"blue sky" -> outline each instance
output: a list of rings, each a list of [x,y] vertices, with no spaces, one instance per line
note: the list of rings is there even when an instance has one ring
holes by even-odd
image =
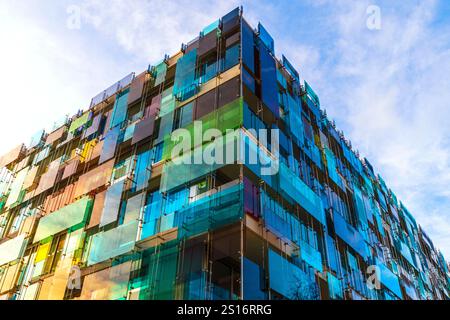
[[[445,0],[371,1],[308,0],[300,1],[162,1],[30,0],[26,1],[2,0],[0,4],[0,69],[2,73],[0,80],[1,99],[0,154],[26,141],[41,128],[49,129],[57,118],[87,108],[92,97],[131,71],[141,72],[150,64],[162,59],[165,53],[172,54],[179,50],[180,45],[196,37],[201,29],[238,5],[243,5],[245,18],[254,25],[260,20],[274,38],[277,56],[284,53],[320,96],[322,106],[360,153],[368,158],[387,183],[412,213],[449,260],[450,252],[450,2]],[[371,4],[380,8],[381,27],[378,31],[367,28],[367,9]],[[81,13],[79,28],[69,28],[74,18],[72,9]],[[19,114],[22,121],[15,120]]]

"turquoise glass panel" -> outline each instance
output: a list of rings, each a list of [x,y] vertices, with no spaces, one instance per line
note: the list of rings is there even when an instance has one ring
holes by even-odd
[[[212,195],[204,197],[196,201],[190,203],[183,209],[177,212],[175,218],[174,225],[178,227],[179,237],[190,236],[209,230],[214,229],[237,221],[243,216],[243,185],[239,184],[225,189]]]
[[[92,265],[123,254],[133,250],[135,244],[138,228],[138,221],[132,221],[127,224],[121,225],[113,229],[95,234],[92,238],[88,259],[88,265]]]
[[[284,164],[280,162],[280,172],[279,176],[280,182],[280,187],[284,192],[290,196],[301,206],[309,213],[314,216],[317,220],[323,224],[325,224],[324,211],[322,204],[321,198],[316,194],[297,176]]]
[[[197,82],[195,78],[196,75],[195,72],[197,56],[197,49],[194,49],[189,52],[183,55],[177,62],[175,78],[173,90],[173,95],[182,101],[187,99],[196,93],[197,87]]]
[[[144,152],[138,155],[137,158],[135,172],[134,177],[135,187],[134,191],[139,191],[147,187],[151,174],[151,168],[153,149]]]
[[[144,209],[144,218],[141,235],[141,239],[144,239],[148,237],[152,236],[158,232],[159,232],[159,221],[162,214],[162,194],[157,191],[148,195],[147,204]]]

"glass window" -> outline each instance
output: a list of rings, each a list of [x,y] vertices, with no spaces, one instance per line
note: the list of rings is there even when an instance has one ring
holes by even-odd
[[[127,89],[117,95],[115,103],[112,114],[112,120],[111,118],[110,128],[116,127],[118,125],[122,123],[126,120],[127,114],[128,99],[129,89]]]
[[[121,202],[121,198],[125,180],[116,183],[109,187],[106,193],[104,205],[100,222],[99,226],[101,227],[116,221],[118,217]]]
[[[115,127],[109,131],[107,133],[103,143],[103,147],[102,152],[100,156],[99,163],[100,164],[114,157],[120,133],[120,127]]]
[[[66,229],[76,227],[83,225],[89,214],[92,207],[93,200],[88,197],[84,197],[79,200],[52,213],[40,219],[34,238],[34,242],[36,242],[47,238]]]

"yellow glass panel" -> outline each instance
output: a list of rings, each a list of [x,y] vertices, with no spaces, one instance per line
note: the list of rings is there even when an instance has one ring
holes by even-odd
[[[35,260],[35,263],[41,262],[41,261],[45,260],[47,256],[51,245],[51,241],[48,242],[40,245],[37,252]]]

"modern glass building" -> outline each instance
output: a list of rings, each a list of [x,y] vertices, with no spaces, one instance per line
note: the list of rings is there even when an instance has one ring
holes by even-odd
[[[409,212],[367,161],[352,151],[350,143],[320,108],[319,98],[285,57],[277,58],[273,39],[261,23],[254,30],[243,17],[241,8],[237,8],[201,31],[199,37],[182,46],[181,50],[137,75],[132,73],[94,97],[86,110],[57,123],[52,133],[38,132],[28,144],[19,146],[0,159],[0,299],[405,299],[450,299],[450,280],[447,262]],[[175,140],[174,132],[186,135]]]

